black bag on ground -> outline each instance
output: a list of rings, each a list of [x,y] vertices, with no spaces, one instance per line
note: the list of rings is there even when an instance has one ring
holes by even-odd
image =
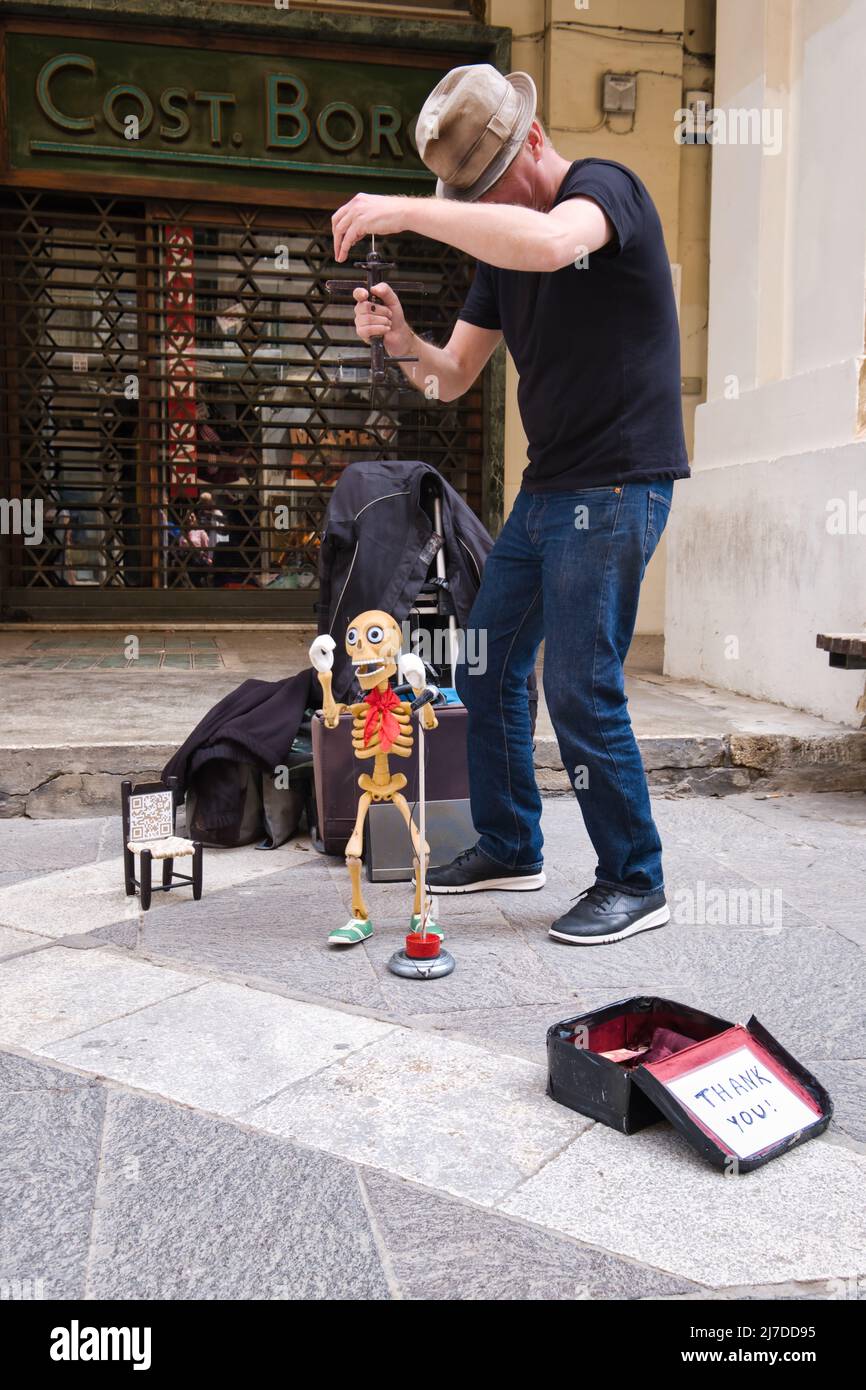
[[[312,796],[312,756],[309,721],[320,692],[313,689],[311,669],[306,669],[282,681],[247,680],[217,703],[200,722],[165,767],[163,775],[177,777],[177,796],[187,798],[187,831],[207,845],[229,847],[261,841],[263,848],[275,848],[296,833]]]
[[[203,750],[198,768],[194,754],[185,800],[187,829],[190,836],[208,846],[229,848],[257,842],[262,849],[275,849],[299,832],[305,820],[310,825],[314,793],[309,719],[302,726],[289,753],[284,769],[267,771],[251,763],[220,756],[211,749]]]

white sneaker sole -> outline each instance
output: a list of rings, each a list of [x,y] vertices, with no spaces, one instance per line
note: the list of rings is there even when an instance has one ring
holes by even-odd
[[[429,884],[430,891],[436,895],[459,894],[488,891],[514,891],[518,892],[535,891],[543,887],[546,882],[546,875],[542,871],[536,874],[519,877],[494,878],[460,886],[445,886],[434,883]]]
[[[548,936],[569,944],[586,946],[615,943],[639,933],[665,925],[670,919],[670,911],[668,906],[664,906],[639,919],[623,930],[603,936],[589,936],[583,937],[556,931],[552,926],[548,932]]]

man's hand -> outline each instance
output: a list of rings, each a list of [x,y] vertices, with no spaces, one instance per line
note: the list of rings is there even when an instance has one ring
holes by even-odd
[[[337,262],[345,261],[353,245],[371,234],[396,234],[406,230],[406,212],[405,205],[409,200],[400,197],[359,193],[335,212],[332,217],[332,224],[335,258]]]
[[[394,356],[410,355],[412,332],[406,322],[401,304],[394,290],[387,283],[383,282],[373,287],[373,300],[366,289],[358,288],[352,293],[355,300],[355,327],[359,337],[369,345],[372,338],[384,337],[384,345],[389,355]]]

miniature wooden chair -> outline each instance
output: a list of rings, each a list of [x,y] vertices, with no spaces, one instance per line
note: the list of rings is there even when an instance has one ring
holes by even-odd
[[[202,893],[203,869],[203,844],[175,835],[175,791],[177,779],[171,778],[166,782],[143,783],[135,786],[128,780],[122,781],[122,817],[125,889],[129,897],[139,890],[142,910],[147,911],[151,905],[152,885],[152,863],[154,859],[162,861],[162,892],[183,884],[192,885],[194,900],[200,900]],[[187,875],[174,871],[174,859],[192,856],[192,875]],[[139,878],[135,875],[136,857],[139,861]]]

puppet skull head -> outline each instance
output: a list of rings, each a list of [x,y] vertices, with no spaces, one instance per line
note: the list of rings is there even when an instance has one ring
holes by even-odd
[[[396,659],[400,651],[402,640],[401,630],[393,617],[381,611],[371,610],[363,613],[353,620],[346,633],[345,646],[362,689],[368,691],[388,680],[396,673]]]

